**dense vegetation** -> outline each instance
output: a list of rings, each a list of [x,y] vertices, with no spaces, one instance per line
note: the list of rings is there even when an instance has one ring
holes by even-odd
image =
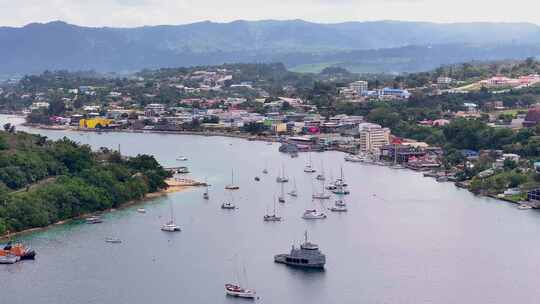
[[[117,152],[103,148],[97,152],[92,152],[89,146],[78,144],[66,138],[52,142],[41,136],[12,131],[0,133],[0,236],[8,231],[13,232],[35,227],[42,227],[58,221],[76,217],[86,213],[120,206],[128,201],[141,198],[146,194],[166,187],[165,180],[169,175],[152,156],[140,155],[130,158],[124,158]]]

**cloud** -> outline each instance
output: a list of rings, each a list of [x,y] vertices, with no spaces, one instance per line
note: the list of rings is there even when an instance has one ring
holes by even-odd
[[[53,20],[61,20],[76,24],[91,26],[134,26],[164,24],[182,24],[205,20],[224,22],[240,19],[248,20],[271,19],[302,19],[319,22],[364,21],[371,20],[409,20],[442,22],[487,21],[528,22],[540,23],[540,18],[536,13],[540,7],[537,0],[514,0],[511,6],[499,1],[485,0],[302,0],[131,0],[0,0],[0,25],[19,26],[32,22],[45,22]]]

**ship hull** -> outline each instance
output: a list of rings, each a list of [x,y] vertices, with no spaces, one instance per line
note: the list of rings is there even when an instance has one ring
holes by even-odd
[[[319,263],[315,262],[315,263],[311,262],[305,263],[298,263],[292,262],[287,260],[288,255],[286,254],[279,254],[274,257],[274,262],[284,264],[289,266],[301,268],[316,269],[324,269],[325,263]]]

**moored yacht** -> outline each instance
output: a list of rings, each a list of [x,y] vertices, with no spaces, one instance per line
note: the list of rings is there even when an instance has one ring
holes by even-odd
[[[307,209],[302,216],[303,219],[324,219],[327,217],[325,213],[318,211],[315,209]]]

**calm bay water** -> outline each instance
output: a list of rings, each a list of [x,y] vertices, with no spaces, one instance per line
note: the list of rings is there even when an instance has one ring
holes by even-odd
[[[261,303],[500,303],[537,303],[540,293],[537,284],[540,278],[540,212],[519,210],[514,206],[491,199],[476,197],[449,184],[438,183],[418,173],[344,162],[342,153],[332,152],[312,154],[313,163],[318,170],[323,162],[327,175],[337,176],[342,165],[351,193],[347,198],[350,212],[339,214],[329,213],[326,220],[308,222],[300,218],[304,209],[313,206],[311,196],[313,187],[318,187],[310,175],[303,172],[307,154],[293,160],[277,151],[278,146],[229,138],[147,134],[107,134],[30,130],[54,138],[65,136],[97,148],[103,146],[116,149],[119,144],[124,155],[153,154],[165,166],[187,165],[192,172],[190,176],[202,180],[207,178],[211,185],[209,202],[202,199],[203,188],[197,188],[159,198],[142,204],[147,210],[146,214],[136,213],[137,206],[105,214],[105,223],[98,225],[72,224],[59,226],[24,237],[39,252],[36,260],[0,267],[0,303],[225,303],[244,302],[224,296],[223,284],[233,279],[233,256],[238,255],[241,262],[246,265],[249,286],[255,288],[261,297]],[[273,255],[289,251],[291,244],[302,239],[304,230],[308,230],[311,238],[328,257],[325,272],[306,272],[273,263]],[[289,178],[296,180],[300,197],[278,205],[278,214],[285,218],[281,223],[266,223],[261,220],[267,207],[271,209],[273,196],[280,192],[275,179],[283,164]],[[241,189],[233,195],[239,210],[223,211],[219,205],[230,197],[222,188],[229,182],[232,167]],[[183,232],[168,235],[158,229],[168,216],[170,203]],[[123,244],[105,244],[103,238],[113,234],[123,239]],[[178,155],[188,156],[188,162],[175,162]],[[270,174],[260,174],[267,161]],[[261,176],[261,182],[254,182],[255,176]],[[323,203],[329,208],[333,200]]]

